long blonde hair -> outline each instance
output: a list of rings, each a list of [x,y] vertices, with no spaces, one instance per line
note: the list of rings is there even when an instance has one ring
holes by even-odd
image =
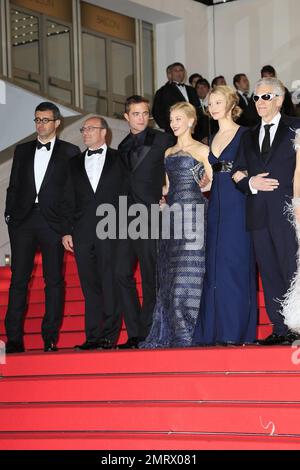
[[[208,96],[208,100],[211,95],[219,93],[223,96],[224,96],[226,103],[226,113],[230,112],[231,110],[231,117],[235,122],[242,113],[242,109],[238,106],[239,98],[237,93],[234,89],[229,86],[225,85],[218,85],[220,86],[216,86],[209,92]]]

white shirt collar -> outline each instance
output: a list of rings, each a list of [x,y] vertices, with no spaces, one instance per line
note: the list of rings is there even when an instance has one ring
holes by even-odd
[[[274,117],[271,122],[268,123],[266,122],[262,119],[261,127],[262,126],[269,124],[275,124],[273,125],[278,126],[279,122],[281,118],[281,115],[279,111]]]

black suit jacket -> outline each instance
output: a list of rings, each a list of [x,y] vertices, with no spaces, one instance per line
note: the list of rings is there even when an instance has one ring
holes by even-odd
[[[300,128],[300,119],[282,115],[266,162],[262,161],[259,144],[259,139],[260,125],[244,133],[242,137],[236,161],[235,162],[232,173],[238,170],[247,170],[248,176],[240,181],[237,186],[242,191],[247,194],[247,210],[246,214],[247,226],[248,230],[257,230],[265,227],[280,226],[286,223],[286,219],[283,215],[286,202],[290,202],[290,200],[293,195],[293,181],[296,162],[296,153],[293,144],[293,140],[295,137],[295,129]],[[249,186],[249,179],[260,173],[269,173],[268,177],[278,179],[279,183],[278,189],[270,192],[260,191],[256,194],[251,194]]]
[[[139,150],[139,157],[136,165],[131,171],[128,159],[132,144],[132,140],[130,134],[120,143],[119,147],[122,161],[126,170],[127,178],[126,185],[130,203],[141,203],[146,205],[157,204],[161,198],[162,192],[162,187],[165,183],[165,177],[164,156],[166,149],[174,145],[175,139],[172,135],[153,129],[148,128],[144,144]]]
[[[68,176],[63,199],[61,213],[61,223],[63,235],[72,235],[75,242],[83,242],[94,241],[96,238],[96,228],[97,224],[102,217],[97,217],[96,212],[99,205],[104,204],[110,204],[117,209],[120,195],[125,194],[124,185],[124,169],[121,163],[118,151],[108,148],[107,151],[104,165],[96,191],[94,192],[85,169],[85,151],[79,157],[71,159],[68,169]]]
[[[156,92],[153,103],[152,114],[158,126],[168,132],[172,132],[170,128],[170,122],[169,115],[170,107],[176,103],[185,101],[184,97],[178,88],[175,83],[170,83],[168,82]],[[199,100],[195,90],[193,87],[186,85],[186,89],[189,100],[189,102],[197,108],[199,105]]]
[[[37,194],[35,185],[34,170],[34,160],[36,148],[36,140],[16,146],[6,200],[5,217],[10,216],[9,224],[13,226],[18,226],[25,218],[29,213],[35,202]],[[76,146],[72,144],[61,140],[57,138],[55,142],[51,157],[39,193],[38,197],[40,209],[43,215],[49,224],[55,231],[60,232],[60,205],[67,174],[67,165],[69,160],[76,155],[80,155],[80,149]]]

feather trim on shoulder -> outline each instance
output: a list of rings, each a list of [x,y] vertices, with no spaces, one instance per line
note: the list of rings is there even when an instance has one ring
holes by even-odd
[[[300,128],[298,129],[296,129],[295,132],[294,147],[296,151],[299,150],[300,150]]]

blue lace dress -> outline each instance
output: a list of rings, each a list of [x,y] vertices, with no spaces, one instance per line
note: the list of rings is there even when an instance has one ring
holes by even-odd
[[[250,233],[246,231],[246,197],[235,186],[232,180],[230,169],[236,157],[241,136],[247,129],[240,127],[234,137],[217,159],[211,150],[209,157],[209,161],[213,169],[213,181],[209,199],[207,234],[206,269],[199,316],[196,326],[193,344],[197,345],[232,344],[250,343],[255,341],[257,317],[255,261]]]
[[[158,248],[158,286],[157,299],[153,315],[153,323],[149,334],[145,341],[139,344],[140,348],[186,347],[191,345],[197,317],[199,311],[205,267],[205,247],[206,215],[207,201],[202,194],[197,182],[203,169],[203,165],[196,160],[191,155],[180,152],[167,157],[165,161],[166,170],[170,183],[168,197],[168,206],[162,210],[163,220],[162,236]],[[165,222],[168,218],[168,207],[172,208],[170,220],[170,235],[168,238]],[[182,220],[179,219],[182,213]]]

